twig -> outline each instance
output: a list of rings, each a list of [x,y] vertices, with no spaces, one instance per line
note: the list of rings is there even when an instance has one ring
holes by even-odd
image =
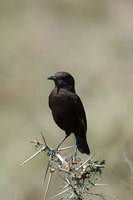
[[[59,159],[62,163],[63,164],[64,164],[67,169],[69,167],[68,162],[66,162],[64,158],[58,153],[55,153],[55,155],[58,159],[59,157]]]
[[[80,195],[77,191],[74,185],[70,184],[70,185],[73,190],[73,191],[78,198],[80,197]]]
[[[35,140],[31,140],[30,143],[33,143],[38,146],[42,146],[43,145],[44,147],[44,143],[40,143],[38,140],[34,139]]]
[[[58,173],[58,174],[64,181],[65,179],[65,183],[66,181],[70,186],[70,184],[69,180],[65,178]]]
[[[72,189],[74,193],[77,197],[80,197],[80,195],[75,188],[75,186],[71,184],[69,180],[68,179],[63,177],[58,173],[59,176],[69,184],[68,187],[69,185]]]
[[[43,147],[29,158],[19,165],[19,167],[23,166],[25,164],[35,157],[43,151],[45,151],[47,148],[50,152],[51,151],[53,150],[46,144],[47,145]],[[56,152],[55,155],[68,169],[68,164],[65,160],[60,154]],[[46,142],[44,138],[45,144]],[[43,134],[42,137],[44,137]],[[33,143],[35,143],[34,141]]]
[[[60,167],[59,170],[60,171],[64,172],[69,173],[69,170],[67,170],[63,168]]]
[[[101,194],[89,192],[86,192],[89,194],[102,197],[103,200],[105,200],[104,196]]]

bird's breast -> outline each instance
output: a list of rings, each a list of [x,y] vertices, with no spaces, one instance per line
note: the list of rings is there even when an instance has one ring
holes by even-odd
[[[49,105],[52,111],[53,117],[55,121],[58,125],[61,128],[65,130],[69,127],[71,131],[73,129],[72,127],[74,123],[78,120],[75,119],[77,118],[75,113],[74,110],[72,102],[72,97],[70,96],[74,95],[69,92],[62,91],[57,94],[55,91],[52,91],[49,98]]]
[[[63,93],[57,93],[59,94],[55,93],[51,93],[49,100],[49,103],[50,107],[55,114],[58,113],[58,115],[60,115],[65,114],[68,110],[69,112],[70,106],[71,108],[70,101],[70,97],[67,95]]]
[[[57,90],[54,89],[51,93],[49,97],[49,105],[52,111],[52,114],[54,119],[56,123],[61,129],[65,130],[65,132],[70,133],[74,133],[78,135],[82,134],[85,135],[86,131],[86,126],[85,124],[86,120],[82,104],[79,98],[76,94],[69,91],[61,90],[57,93]]]

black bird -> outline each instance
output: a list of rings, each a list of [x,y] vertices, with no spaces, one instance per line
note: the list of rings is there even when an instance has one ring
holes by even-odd
[[[65,131],[66,135],[62,141],[56,148],[56,151],[59,147],[71,133],[75,133],[74,134],[76,138],[76,146],[74,154],[74,158],[76,158],[77,148],[82,153],[90,154],[90,150],[88,146],[86,138],[87,124],[86,117],[83,105],[78,95],[76,94],[75,89],[75,85],[74,78],[69,73],[65,72],[58,72],[53,76],[51,76],[47,79],[52,80],[53,80],[55,84],[54,88],[49,96],[49,107],[51,108],[53,117],[56,123],[59,127]]]

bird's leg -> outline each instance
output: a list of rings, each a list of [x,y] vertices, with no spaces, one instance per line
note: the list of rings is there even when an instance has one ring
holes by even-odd
[[[53,149],[51,153],[52,155],[53,156],[60,146],[66,139],[69,135],[66,135],[63,139],[57,146],[55,149]]]
[[[65,141],[68,136],[67,134],[63,139],[57,146],[55,150],[57,151],[61,144]]]
[[[76,143],[74,153],[71,157],[70,159],[73,161],[77,160],[76,159],[77,153],[77,147],[78,143],[77,140],[77,136],[76,139]]]
[[[73,156],[73,160],[76,160],[77,152],[77,145],[76,143],[74,152]]]

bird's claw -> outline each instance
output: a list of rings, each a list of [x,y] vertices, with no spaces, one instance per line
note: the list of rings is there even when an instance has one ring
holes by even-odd
[[[51,158],[53,158],[55,154],[58,150],[58,148],[51,150],[50,155],[51,153]]]
[[[70,159],[72,162],[76,161],[76,153],[75,153],[71,155]]]

